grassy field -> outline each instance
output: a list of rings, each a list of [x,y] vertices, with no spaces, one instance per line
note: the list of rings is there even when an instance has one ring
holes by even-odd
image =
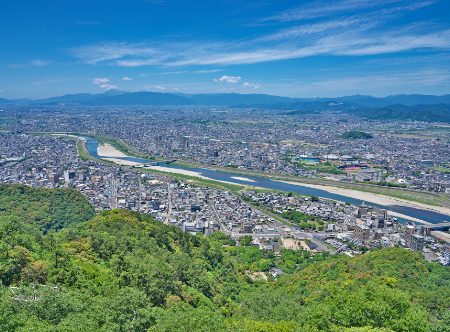
[[[441,172],[445,174],[450,174],[450,169],[449,169],[442,167],[427,167],[430,169],[435,170]]]

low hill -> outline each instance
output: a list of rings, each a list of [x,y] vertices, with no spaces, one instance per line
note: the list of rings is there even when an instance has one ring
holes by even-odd
[[[367,118],[376,120],[399,121],[414,121],[437,122],[450,122],[450,113],[448,110],[436,109],[417,110],[411,111],[407,111],[397,110],[389,108],[383,108],[371,110],[361,115]]]
[[[13,215],[21,219],[28,229],[40,230],[45,232],[49,230],[56,230],[89,220],[94,217],[95,213],[93,208],[83,195],[73,188],[57,189],[36,188],[23,185],[0,184],[0,216],[6,216]]]
[[[343,133],[343,134],[338,136],[338,138],[349,139],[369,139],[373,138],[373,136],[367,133],[358,131],[351,131],[349,132]]]
[[[421,104],[431,105],[436,104],[444,103],[446,104],[450,104],[450,94],[440,96],[430,95],[425,95],[415,94],[407,95],[402,94],[398,95],[393,95],[382,98],[381,99],[388,101],[392,104],[400,104],[410,106]]]
[[[92,220],[52,233],[30,236],[19,227],[12,227],[6,217],[0,217],[0,246],[0,280],[4,286],[15,286],[12,292],[8,287],[0,287],[0,331],[127,331],[252,332],[257,331],[280,332],[416,332],[443,331],[450,326],[450,320],[439,322],[446,314],[450,292],[450,268],[426,262],[421,254],[397,248],[381,249],[354,257],[339,254],[333,255],[283,249],[280,256],[254,246],[236,248],[234,240],[220,232],[206,236],[195,236],[155,220],[152,216],[126,210],[102,211]],[[288,274],[276,280],[266,273],[276,262],[276,267],[285,269]]]
[[[0,99],[0,104],[14,104],[15,102],[13,101],[1,98]]]

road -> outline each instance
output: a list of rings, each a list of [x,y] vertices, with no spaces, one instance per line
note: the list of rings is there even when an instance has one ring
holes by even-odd
[[[225,226],[222,222],[219,216],[215,206],[214,201],[211,205],[213,209],[217,222],[220,225],[221,231],[227,235],[233,235],[233,233],[229,230]]]
[[[168,203],[169,207],[168,208],[168,212],[164,223],[167,224],[169,224],[169,220],[172,210],[171,192],[170,187],[170,183],[168,183]]]

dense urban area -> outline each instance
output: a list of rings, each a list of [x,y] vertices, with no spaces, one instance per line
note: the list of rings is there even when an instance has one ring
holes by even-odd
[[[358,296],[362,300],[370,292],[401,292],[393,285],[397,282],[405,288],[409,281],[406,270],[407,261],[427,260],[427,272],[443,278],[439,296],[449,296],[450,238],[447,227],[438,228],[412,221],[400,222],[389,210],[365,203],[358,205],[317,196],[262,188],[257,185],[215,181],[158,166],[168,162],[185,167],[228,170],[236,175],[245,174],[324,182],[347,186],[365,186],[374,192],[391,189],[407,193],[412,201],[423,201],[430,197],[434,205],[450,206],[450,129],[441,123],[370,120],[338,112],[311,114],[270,110],[185,107],[74,107],[62,105],[47,107],[4,106],[0,116],[0,217],[4,235],[2,284],[9,287],[0,292],[13,292],[11,310],[17,310],[33,296],[53,298],[45,286],[63,282],[68,286],[107,296],[106,286],[116,289],[117,301],[132,301],[131,297],[147,296],[155,306],[174,309],[149,312],[144,304],[138,304],[142,319],[138,321],[93,323],[95,327],[127,326],[143,332],[152,326],[146,319],[164,320],[174,316],[187,325],[190,315],[199,315],[199,322],[218,320],[231,331],[301,331],[345,331],[330,325],[319,326],[304,317],[312,315],[304,301],[321,304],[325,295],[313,295],[313,288],[301,284],[283,301],[280,297],[297,275],[302,281],[319,277],[311,266],[318,263],[323,271],[329,270],[326,283],[344,279],[341,268],[349,258],[363,267],[365,256],[375,261],[403,257],[393,264],[405,264],[392,275],[380,266],[378,286],[361,279],[352,286],[361,288]],[[443,319],[448,303],[431,305],[431,299],[422,297],[420,310],[412,306],[396,318],[406,327],[360,323],[342,325],[349,328],[356,326],[386,327],[396,331],[428,331],[429,326]],[[65,198],[47,204],[37,198],[41,189],[49,197],[59,191],[87,201],[89,208],[64,207],[64,217],[56,222],[49,216]],[[137,273],[141,259],[150,259],[161,275],[152,279],[150,270]],[[273,301],[276,312],[292,304],[295,309],[289,314],[262,312],[263,301]],[[83,136],[99,140],[98,157],[91,155]],[[148,245],[133,229],[136,225],[153,239]],[[8,214],[17,214],[25,224],[15,229]],[[98,310],[106,303],[88,303],[85,310]],[[268,298],[258,297],[258,287],[267,287]],[[65,318],[57,318],[52,324],[64,330]],[[27,237],[14,236],[20,229],[36,233]],[[410,272],[422,283],[427,282],[422,272]],[[125,244],[126,231],[139,242]],[[414,290],[431,296],[425,284]],[[151,259],[143,256],[142,246],[153,252]],[[81,210],[89,212],[85,219],[72,215]],[[148,163],[126,160],[126,156],[146,159]],[[333,304],[313,310],[329,310],[339,301],[333,297]],[[27,205],[38,206],[43,212],[31,213]],[[177,264],[167,255],[180,254]],[[257,320],[269,325],[257,329]],[[173,284],[164,286],[161,281],[170,279]],[[236,320],[225,323],[224,318],[234,316]],[[112,155],[100,155],[105,147]],[[209,275],[209,280],[199,278],[201,273]],[[127,266],[121,273],[119,260]],[[82,302],[82,292],[73,297]],[[411,319],[413,310],[421,313]],[[249,297],[243,301],[243,289]],[[170,328],[150,331],[174,331]],[[16,326],[30,326],[23,322]]]

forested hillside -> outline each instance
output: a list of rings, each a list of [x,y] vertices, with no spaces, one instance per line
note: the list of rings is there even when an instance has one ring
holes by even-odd
[[[0,331],[319,331],[399,331],[436,332],[450,331],[450,318],[446,313],[450,305],[450,269],[426,262],[421,255],[398,248],[383,249],[352,258],[344,255],[312,255],[308,252],[283,250],[280,257],[254,247],[236,247],[234,241],[222,233],[216,233],[208,237],[194,236],[156,221],[153,217],[124,210],[105,211],[88,221],[44,234],[25,227],[26,221],[14,215],[0,215],[0,275],[2,286],[0,290]],[[251,272],[266,271],[275,264],[290,273],[276,280],[272,277],[256,279]]]
[[[415,121],[438,122],[450,122],[450,116],[448,110],[434,109],[428,109],[409,111],[405,111],[388,108],[382,108],[378,109],[373,109],[366,113],[361,114],[361,116],[371,119],[376,120],[399,121]]]
[[[12,215],[21,219],[24,223],[24,227],[32,229],[38,229],[45,231],[52,229],[55,230],[68,226],[75,223],[80,223],[92,219],[95,215],[94,209],[82,194],[73,188],[57,189],[36,188],[23,185],[0,184],[0,216],[7,216]]]

